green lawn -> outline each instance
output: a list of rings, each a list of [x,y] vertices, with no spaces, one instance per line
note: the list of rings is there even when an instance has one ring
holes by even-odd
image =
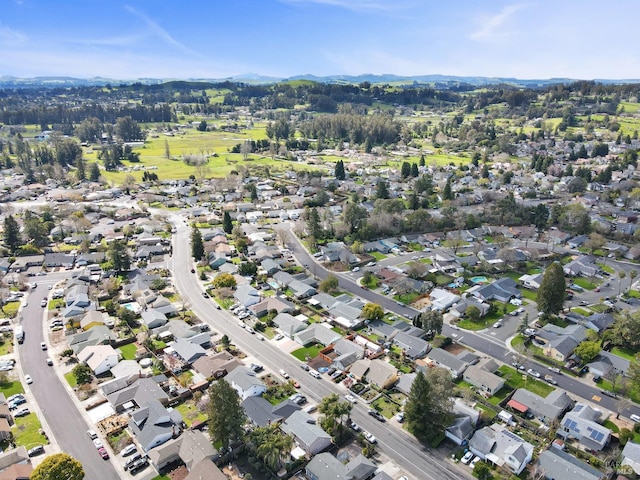
[[[155,477],[151,480],[172,480],[170,476],[166,475],[159,475]]]
[[[602,424],[607,428],[608,428],[614,432],[615,433],[619,433],[619,427],[613,422],[609,420],[607,420]]]
[[[486,318],[481,318],[478,322],[474,322],[470,320],[466,319],[462,319],[456,324],[459,328],[472,331],[475,331],[487,328],[489,325],[489,323]],[[491,324],[496,323],[492,321]]]
[[[36,414],[32,413],[24,417],[15,418],[15,424],[12,428],[15,440],[16,446],[23,446],[28,449],[38,445],[43,445],[48,443],[47,439],[40,433],[41,424]]]
[[[67,373],[63,375],[67,381],[72,388],[76,387],[77,385],[77,381],[75,376],[72,371]]]
[[[382,395],[376,400],[371,404],[373,408],[383,414],[386,418],[390,418],[397,414],[400,410],[400,407],[396,404],[388,399],[386,396]]]
[[[521,292],[522,296],[527,299],[531,301],[536,302],[537,300],[537,292],[530,290],[526,289],[522,289]]]
[[[371,251],[373,252],[369,252],[369,255],[373,257],[376,261],[381,261],[389,257],[386,255],[376,251]]]
[[[5,355],[14,352],[13,337],[11,333],[7,334],[9,335],[3,335],[0,339],[0,355]]]
[[[400,295],[395,295],[393,298],[397,301],[399,301],[407,305],[409,305],[415,301],[420,295],[418,292],[408,292],[408,293]]]
[[[498,370],[503,378],[504,378],[507,385],[513,389],[524,388],[543,397],[545,397],[555,389],[545,382],[538,380],[523,372],[518,371],[515,369],[505,365],[503,365]]]
[[[513,389],[507,386],[506,386],[501,389],[494,395],[487,400],[493,405],[497,405],[501,403],[513,390]]]
[[[590,281],[589,279],[583,278],[575,278],[573,282],[574,283],[579,286],[586,290],[594,290],[598,285],[598,283]]]
[[[4,304],[1,312],[5,318],[10,318],[15,317],[19,308],[21,304],[21,302],[17,301],[13,301]]]
[[[181,414],[184,420],[189,428],[196,420],[202,422],[207,420],[208,416],[205,412],[201,411],[195,406],[193,402],[187,401],[175,407]]]
[[[122,354],[122,358],[125,360],[135,360],[137,348],[134,342],[120,347],[119,348]]]
[[[583,308],[577,307],[575,307],[571,309],[571,310],[576,313],[584,316],[588,316],[592,313],[587,310]]]
[[[4,394],[6,398],[12,395],[20,393],[24,393],[24,389],[22,385],[19,381],[8,381],[5,383],[0,383],[0,393]]]
[[[293,356],[303,362],[307,361],[307,357],[311,358],[315,358],[318,354],[320,350],[324,348],[322,345],[312,345],[312,346],[300,348],[290,353],[293,355]]]

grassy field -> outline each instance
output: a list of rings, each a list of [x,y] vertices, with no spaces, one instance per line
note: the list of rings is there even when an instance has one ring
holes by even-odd
[[[136,343],[132,343],[119,347],[119,349],[122,353],[122,358],[125,360],[135,360],[135,359],[137,348],[135,344]]]
[[[635,360],[636,356],[636,353],[620,347],[613,347],[611,351],[611,353],[620,357],[628,360],[631,361]]]
[[[555,389],[548,384],[542,381],[536,379],[527,374],[523,373],[503,364],[503,366],[498,369],[508,386],[513,389],[524,388],[543,397],[545,397]]]
[[[24,393],[24,389],[22,385],[19,381],[9,381],[4,383],[0,384],[0,393],[4,394],[6,398],[12,395],[20,393]]]
[[[189,428],[196,420],[202,422],[207,420],[207,415],[205,412],[201,411],[191,402],[185,402],[175,407],[181,414],[184,420]]]
[[[311,358],[315,358],[323,347],[320,345],[312,345],[314,346],[304,347],[291,352],[293,356],[303,362],[306,362],[307,357]]]
[[[43,445],[48,443],[47,439],[40,433],[41,424],[36,414],[32,413],[24,417],[15,418],[15,424],[12,428],[15,440],[16,446],[23,446],[28,449],[38,445]]]
[[[75,375],[71,372],[67,372],[69,373],[64,374],[64,376],[67,381],[72,388],[76,387],[77,385],[77,381]]]
[[[8,302],[3,305],[2,310],[1,312],[3,317],[8,318],[12,318],[16,315],[19,308],[21,304],[21,302],[17,301],[11,301],[13,302]]]

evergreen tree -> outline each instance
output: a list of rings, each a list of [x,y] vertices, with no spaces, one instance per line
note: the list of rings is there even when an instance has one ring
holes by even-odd
[[[412,163],[411,168],[411,177],[416,178],[419,176],[419,171],[418,166],[416,163]]]
[[[225,211],[223,217],[223,229],[227,234],[231,234],[233,230],[233,226],[232,222],[231,217],[228,211]]]
[[[97,162],[93,162],[95,163],[92,163],[89,169],[89,177],[90,181],[94,182],[98,182],[100,178],[100,171],[99,166]]]
[[[244,410],[240,403],[240,399],[235,389],[224,379],[220,379],[211,386],[209,390],[209,427],[213,442],[220,442],[223,448],[227,449],[232,442],[240,438],[243,433],[243,426],[246,420]]]
[[[484,164],[482,170],[482,178],[489,178],[489,173],[490,175],[489,169],[487,164]]]
[[[5,245],[9,248],[10,252],[14,253],[18,249],[22,242],[20,234],[20,228],[16,220],[12,215],[8,215],[4,221],[4,239]]]
[[[425,166],[425,159],[424,154],[421,154],[420,159],[420,166],[423,167]]]
[[[419,199],[416,193],[414,191],[411,196],[409,198],[409,206],[408,204],[409,209],[413,210],[417,210],[419,207]]]
[[[107,255],[112,264],[112,268],[119,273],[129,271],[131,264],[131,259],[127,249],[126,243],[122,240],[115,240],[110,243],[107,251]]]
[[[86,178],[85,161],[83,157],[79,156],[76,160],[75,164],[76,166],[76,176],[79,182],[80,181],[84,181]]]
[[[444,369],[435,368],[429,370],[428,378],[422,371],[418,372],[412,384],[410,392],[405,404],[405,420],[407,428],[418,440],[425,442],[431,442],[441,437],[450,419],[452,405],[451,396],[453,392],[453,387],[450,376]]]
[[[195,225],[192,229],[191,241],[192,251],[192,255],[196,261],[200,261],[203,257],[205,252],[204,247],[202,236],[200,231]]]
[[[402,178],[406,178],[410,176],[411,174],[411,166],[409,162],[403,162],[401,168],[401,174]]]
[[[562,266],[557,262],[553,262],[545,271],[543,278],[537,293],[537,298],[538,310],[548,315],[559,313],[562,309],[565,297],[566,283]]]
[[[344,180],[346,177],[344,166],[344,161],[340,160],[336,163],[334,171],[335,177],[335,178],[339,180]]]
[[[385,180],[380,179],[377,184],[376,194],[376,198],[381,199],[388,199],[389,195],[388,186]]]
[[[451,186],[451,177],[449,177],[445,185],[443,192],[443,200],[453,200],[453,194]]]
[[[309,234],[316,240],[323,239],[324,234],[319,213],[316,207],[314,207],[309,209],[305,212],[308,230]]]

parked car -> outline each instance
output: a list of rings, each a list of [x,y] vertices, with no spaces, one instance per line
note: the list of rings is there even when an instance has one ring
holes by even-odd
[[[275,336],[274,340],[277,341],[278,341],[284,338],[284,335],[283,334],[279,334]]]
[[[129,467],[129,472],[133,474],[134,474],[148,466],[148,460],[146,457],[142,457],[134,462]]]
[[[357,402],[356,398],[351,395],[345,395],[345,399],[349,402],[353,404],[357,404]]]
[[[28,384],[32,384],[33,382],[32,378],[28,374],[24,376],[25,382]]]
[[[288,373],[282,369],[281,370],[280,368],[279,373],[283,378],[288,379],[290,377]]]
[[[557,381],[550,375],[545,375],[544,378],[544,380],[548,383],[552,385],[557,385]]]
[[[377,419],[378,421],[382,422],[386,422],[386,418],[379,412],[377,410],[369,409],[368,412],[369,415]]]
[[[481,461],[480,457],[476,456],[475,457],[470,463],[469,465],[473,470],[475,466],[479,461]]]
[[[99,438],[98,437],[97,433],[93,430],[87,430],[87,432],[86,432],[90,439],[93,440],[97,438]]]
[[[403,423],[404,421],[404,412],[399,412],[395,417],[396,421],[399,423]]]
[[[53,362],[51,358],[47,358],[46,360],[46,364],[49,366],[53,366]]]
[[[104,447],[102,447],[98,449],[98,452],[100,455],[104,460],[108,460],[109,459],[109,455],[107,451]]]
[[[32,448],[28,450],[28,457],[33,457],[45,453],[44,447],[42,445],[38,445],[38,446]]]
[[[313,369],[309,369],[308,371],[310,375],[317,379],[320,379],[321,377],[320,373],[316,370]]]
[[[134,454],[125,462],[124,468],[125,470],[129,469],[130,466],[138,460],[140,460],[142,457],[141,453],[138,452]]]
[[[530,375],[536,378],[540,378],[541,376],[541,374],[535,370],[531,369],[528,369],[527,372]]]
[[[372,444],[376,444],[377,442],[377,441],[376,437],[372,434],[368,432],[364,432],[364,436],[366,440]]]
[[[121,456],[125,457],[133,454],[138,451],[136,445],[132,444],[131,444],[127,446],[120,452],[120,453]]]
[[[493,328],[499,328],[503,326],[503,323],[500,321],[498,321],[493,324]]]
[[[96,449],[103,448],[104,446],[100,439],[96,438],[94,438],[93,441],[93,443]]]
[[[461,462],[466,465],[469,464],[472,459],[473,459],[474,455],[471,451],[467,451],[461,459]]]
[[[348,425],[354,432],[359,432],[361,431],[361,427],[357,424],[355,422],[351,421]]]
[[[47,350],[47,346],[45,342],[41,342],[40,345],[42,351]]]
[[[27,408],[22,408],[12,415],[15,417],[21,417],[26,416],[30,414],[30,410]]]

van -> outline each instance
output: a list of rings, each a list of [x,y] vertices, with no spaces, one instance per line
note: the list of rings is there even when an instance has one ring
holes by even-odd
[[[631,414],[630,417],[630,419],[634,422],[640,422],[640,415],[635,414]]]
[[[317,370],[311,369],[310,368],[309,373],[310,375],[317,379],[320,379],[321,377],[320,373]]]

